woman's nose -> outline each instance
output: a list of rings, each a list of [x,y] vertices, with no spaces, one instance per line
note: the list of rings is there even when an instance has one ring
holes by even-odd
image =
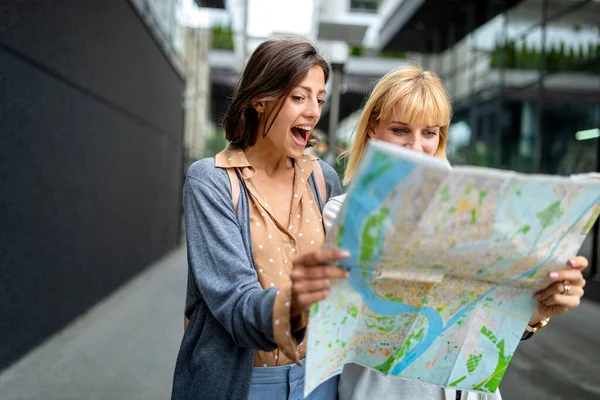
[[[412,150],[417,151],[423,152],[423,146],[418,137],[410,137],[404,145],[404,147],[406,147]]]
[[[305,116],[310,117],[317,119],[320,117],[321,109],[319,105],[318,100],[314,100],[314,101],[307,102],[307,105],[305,111]]]

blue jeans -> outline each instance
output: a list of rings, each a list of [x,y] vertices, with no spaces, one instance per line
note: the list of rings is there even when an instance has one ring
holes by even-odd
[[[308,397],[304,398],[304,388],[305,366],[301,367],[295,364],[275,367],[253,367],[252,373],[251,384],[248,400],[300,400],[304,399],[309,400],[336,400],[339,376],[337,375],[324,382],[315,389]]]

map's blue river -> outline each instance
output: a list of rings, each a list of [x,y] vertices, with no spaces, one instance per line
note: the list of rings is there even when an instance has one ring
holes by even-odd
[[[372,278],[372,269],[366,277],[359,269],[360,256],[359,251],[361,244],[359,235],[343,235],[340,246],[351,251],[351,258],[344,264],[351,267],[351,274],[348,280],[349,284],[360,294],[366,306],[378,314],[384,316],[392,316],[404,313],[420,314],[427,319],[427,332],[423,339],[396,364],[392,370],[392,374],[397,375],[428,350],[432,343],[442,334],[444,330],[451,326],[475,305],[477,301],[489,293],[492,289],[454,315],[445,328],[442,318],[435,310],[425,307],[415,307],[398,302],[389,301],[376,295],[369,283]],[[386,158],[372,161],[368,171],[375,171],[383,169],[385,163],[391,163],[381,175],[376,176],[377,185],[369,186],[355,187],[352,194],[347,197],[348,206],[353,212],[346,215],[344,222],[347,232],[362,232],[363,224],[372,213],[380,207],[384,199],[388,198],[399,182],[414,170],[415,164],[402,160],[393,160]],[[383,245],[383,235],[380,235],[382,242],[378,244],[379,250]],[[356,199],[360,199],[360,204],[351,204]],[[374,258],[375,262],[380,254],[376,253]]]
[[[416,164],[409,161],[394,159],[390,157],[372,156],[373,153],[367,153],[364,158],[369,158],[364,164],[368,166],[366,171],[358,171],[362,178],[356,180],[364,182],[365,175],[369,175],[373,184],[355,185],[346,199],[347,209],[353,211],[344,217],[345,233],[353,232],[353,235],[343,234],[341,238],[340,247],[351,251],[351,257],[342,264],[349,268],[351,272],[348,282],[361,297],[367,307],[381,316],[392,316],[405,313],[418,314],[427,319],[427,332],[418,344],[412,349],[392,368],[391,373],[397,375],[425,353],[436,339],[446,330],[451,327],[484,298],[497,288],[500,284],[494,286],[452,316],[445,324],[441,316],[434,309],[426,307],[415,307],[398,302],[393,302],[378,296],[373,290],[369,283],[372,279],[373,272],[370,268],[367,275],[363,273],[360,266],[361,235],[366,221],[379,209],[386,199],[390,197],[400,181],[406,178],[416,168]],[[521,279],[533,273],[550,259],[558,248],[566,234],[572,230],[574,226],[600,199],[595,195],[594,200],[586,199],[587,204],[580,206],[583,211],[580,217],[570,228],[555,244],[545,259],[533,268],[515,279]],[[385,236],[375,231],[372,236],[379,236],[380,240],[371,261],[377,261],[382,249]],[[381,225],[373,229],[384,229],[388,221],[384,221]]]

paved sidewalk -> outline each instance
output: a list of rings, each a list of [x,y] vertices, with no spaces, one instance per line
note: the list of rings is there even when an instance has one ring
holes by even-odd
[[[551,320],[547,327],[537,333],[529,340],[521,343],[510,364],[501,385],[501,391],[505,400],[587,400],[600,399],[600,304],[588,301],[584,301],[579,308]]]
[[[182,316],[186,275],[186,255],[183,246],[169,254],[72,324],[23,358],[0,376],[0,400],[169,400],[175,359],[183,330]],[[585,400],[600,399],[600,304],[585,301],[578,310],[552,320],[548,327],[520,346],[501,385],[504,400]]]
[[[183,247],[170,253],[55,336],[51,338],[0,375],[0,400],[140,400],[169,399],[175,361],[183,329],[183,310],[186,273],[186,253]]]

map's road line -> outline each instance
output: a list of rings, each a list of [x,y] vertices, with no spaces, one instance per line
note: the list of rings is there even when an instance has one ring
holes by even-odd
[[[527,321],[527,319],[514,313],[510,312],[507,311],[497,307],[492,306],[488,304],[483,304],[483,306],[500,312],[506,314],[523,321]]]

